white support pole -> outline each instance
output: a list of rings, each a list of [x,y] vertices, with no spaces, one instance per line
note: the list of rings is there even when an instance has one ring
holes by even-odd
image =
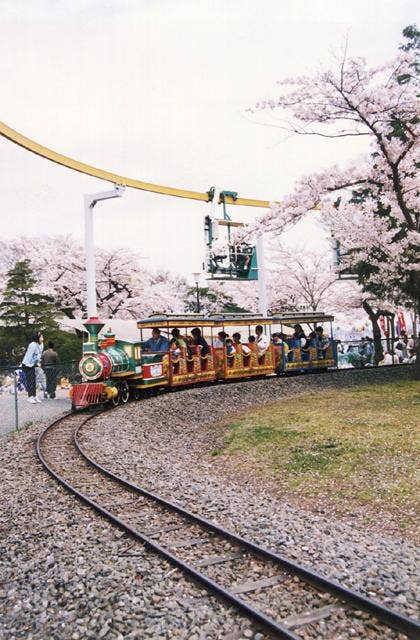
[[[99,201],[120,197],[125,193],[125,186],[121,185],[115,185],[113,189],[109,191],[92,194],[85,194],[84,199],[85,235],[86,276],[87,298],[87,310],[88,318],[97,318],[96,290],[95,265],[94,235],[93,228],[93,209]]]
[[[87,303],[87,312],[88,318],[97,317],[96,290],[95,265],[94,243],[93,222],[93,210],[94,204],[90,196],[84,195],[84,202],[85,230],[85,249],[86,271]]]
[[[213,219],[217,211],[217,207],[219,202],[220,194],[220,187],[216,186],[214,186],[214,195],[213,199],[210,203],[210,215]]]
[[[266,318],[268,314],[268,312],[266,282],[265,257],[264,254],[264,242],[263,235],[259,234],[256,239],[256,249],[257,255],[258,275],[259,297],[259,311],[262,316]]]

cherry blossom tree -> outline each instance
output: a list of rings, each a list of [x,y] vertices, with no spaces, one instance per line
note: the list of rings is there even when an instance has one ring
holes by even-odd
[[[363,58],[349,59],[345,53],[334,69],[320,71],[312,75],[284,80],[279,83],[283,93],[278,98],[261,101],[255,109],[280,113],[283,120],[280,126],[298,135],[327,137],[336,143],[339,139],[364,136],[369,143],[369,152],[347,167],[334,166],[298,180],[295,189],[279,203],[273,203],[268,214],[259,219],[255,229],[276,234],[300,220],[311,209],[318,208],[325,223],[338,243],[345,258],[345,267],[353,270],[365,294],[365,308],[368,313],[375,312],[369,302],[372,298],[386,300],[412,307],[418,311],[420,303],[420,262],[419,203],[420,189],[417,175],[419,118],[418,109],[418,55],[416,46],[403,48],[393,60],[371,69]]]
[[[186,286],[181,277],[173,277],[165,271],[149,271],[141,267],[139,256],[128,249],[108,250],[98,248],[96,252],[96,291],[99,315],[104,318],[118,317],[127,319],[139,317],[162,311],[175,313],[183,310],[183,294]],[[46,236],[44,237],[20,237],[10,242],[0,241],[0,248],[3,258],[0,270],[0,288],[4,289],[6,273],[17,261],[29,258],[32,270],[35,276],[37,291],[52,296],[56,307],[69,318],[82,317],[86,312],[85,261],[83,247],[70,236]]]
[[[267,266],[266,273],[268,308],[270,313],[289,311],[325,311],[331,313],[360,311],[362,303],[359,286],[353,281],[339,281],[335,270],[332,251],[311,251],[304,247],[287,247],[275,237],[267,246],[266,259]],[[227,281],[210,282],[210,290],[219,292],[224,296],[229,296],[238,308],[251,312],[259,312],[259,291],[257,282]],[[222,311],[220,304],[214,311]]]
[[[391,62],[371,70],[363,59],[343,59],[336,70],[321,71],[313,76],[280,81],[280,86],[290,89],[276,99],[260,102],[257,108],[279,110],[288,118],[285,127],[299,135],[316,135],[335,139],[353,136],[365,136],[370,138],[370,154],[345,168],[334,166],[313,175],[305,176],[299,180],[294,191],[280,202],[272,204],[270,212],[259,221],[259,228],[273,232],[277,232],[298,221],[311,209],[318,207],[333,234],[348,254],[347,259],[354,266],[362,262],[370,263],[370,273],[365,273],[362,285],[383,288],[391,296],[397,298],[400,294],[410,296],[418,303],[418,271],[419,215],[419,187],[416,169],[416,154],[418,150],[418,81],[415,75],[416,51],[403,51]]]
[[[337,275],[333,267],[332,253],[317,252],[297,247],[293,250],[287,249],[276,239],[269,248],[268,290],[271,311],[280,310],[331,311],[336,307],[337,301],[335,286],[337,282]]]
[[[234,287],[225,286],[226,283],[210,280],[206,286],[200,286],[198,290],[200,305],[200,312],[206,315],[210,315],[228,313],[239,313],[247,310],[242,308],[237,304],[235,295],[236,291]],[[195,286],[193,287],[188,287],[186,291],[186,296],[184,300],[184,311],[188,313],[197,313],[197,291]]]

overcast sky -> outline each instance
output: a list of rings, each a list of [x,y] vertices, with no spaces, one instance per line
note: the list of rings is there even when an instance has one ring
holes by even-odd
[[[395,54],[404,27],[419,20],[414,0],[118,0],[0,0],[1,25],[0,58],[2,85],[1,120],[45,146],[95,166],[145,181],[206,192],[212,185],[239,192],[240,196],[279,200],[299,176],[337,161],[344,162],[363,151],[364,139],[347,139],[342,142],[293,137],[286,140],[279,130],[256,124],[244,111],[261,98],[277,95],[276,80],[312,71],[329,62],[348,40],[349,54],[365,56],[371,64],[378,64]],[[142,252],[145,266],[159,266],[187,274],[199,269],[202,258],[202,223],[208,204],[128,190],[122,199],[99,204],[95,211],[97,244],[108,247],[127,246]],[[45,161],[3,139],[0,144],[2,235],[71,233],[83,238],[83,194],[108,189],[108,184]],[[315,241],[311,223],[305,223],[292,236],[308,246]],[[248,220],[260,211],[235,207],[232,212],[236,220]]]

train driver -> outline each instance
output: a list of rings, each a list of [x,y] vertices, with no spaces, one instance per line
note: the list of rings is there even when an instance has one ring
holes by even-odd
[[[169,350],[169,342],[167,338],[161,335],[160,329],[156,328],[153,328],[152,333],[152,337],[147,340],[144,344],[143,349],[148,352],[165,352]]]

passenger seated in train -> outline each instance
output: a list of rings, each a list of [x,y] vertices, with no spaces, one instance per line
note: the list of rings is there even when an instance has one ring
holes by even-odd
[[[194,339],[194,345],[199,347],[201,357],[202,357],[206,356],[209,352],[209,346],[206,340],[203,338],[201,334],[201,330],[197,327],[191,331],[191,333]]]
[[[232,339],[231,338],[227,338],[225,344],[227,356],[233,356],[236,352],[236,350]]]
[[[176,358],[177,359],[181,354],[181,350],[180,345],[177,339],[173,338],[172,338],[169,345],[169,350],[172,356],[172,358]]]
[[[289,351],[289,347],[287,343],[287,338],[286,334],[282,333],[275,333],[277,334],[273,334],[273,341],[276,346],[281,346],[285,355],[287,355]],[[278,337],[277,338],[276,342],[274,342],[274,336]]]
[[[219,331],[221,332],[218,332],[218,336],[214,341],[213,346],[216,348],[222,348],[225,346],[225,342],[228,337],[227,333],[223,331]]]
[[[256,337],[256,343],[258,348],[259,356],[259,357],[263,356],[267,349],[268,349],[269,343],[269,342],[266,336],[263,332],[263,328],[261,325],[257,325],[255,329]]]
[[[173,328],[171,332],[172,337],[177,340],[178,344],[178,346],[182,349],[186,349],[187,345],[178,328]]]
[[[304,347],[306,343],[306,336],[304,331],[301,325],[300,324],[296,324],[295,326],[294,324],[294,332],[292,336],[292,340],[296,343],[299,343],[292,346],[299,346]]]
[[[315,330],[315,339],[317,348],[318,356],[322,359],[326,359],[326,353],[330,344],[329,339],[323,332],[323,326],[317,326]]]
[[[169,343],[168,339],[161,335],[160,329],[156,328],[153,328],[152,333],[152,337],[145,341],[143,347],[144,351],[149,352],[164,352],[169,350]]]
[[[301,347],[302,361],[309,361],[310,359],[310,348],[316,346],[316,333],[312,331],[310,333],[306,339],[304,346]]]
[[[242,352],[244,355],[248,355],[251,353],[251,349],[245,344],[241,344],[241,337],[240,333],[237,332],[232,335],[234,346],[235,346],[235,350],[237,350],[236,346],[241,345],[242,347]]]

